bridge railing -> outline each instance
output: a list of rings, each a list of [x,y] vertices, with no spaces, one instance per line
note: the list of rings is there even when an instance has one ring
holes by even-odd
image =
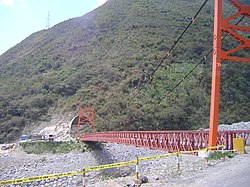
[[[165,150],[170,152],[181,151],[191,151],[204,148],[208,146],[209,132],[204,130],[198,131],[123,131],[101,132],[81,135],[80,138],[81,141],[88,141],[107,142],[138,146],[139,147],[144,147],[152,149]],[[219,131],[218,136],[218,145],[225,145],[224,149],[233,149],[233,138],[237,138],[240,137],[246,140],[250,135],[250,130],[244,130],[238,131],[240,130],[234,131]]]

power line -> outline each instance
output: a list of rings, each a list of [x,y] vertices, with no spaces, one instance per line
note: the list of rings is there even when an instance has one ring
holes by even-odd
[[[206,54],[200,62],[196,64],[192,70],[187,74],[176,84],[164,95],[165,96],[161,98],[161,100],[156,103],[151,107],[148,109],[146,110],[149,111],[154,108],[154,107],[158,105],[169,95],[183,82],[184,82],[185,78],[186,80],[188,76],[189,78],[190,73],[191,75],[195,69],[202,63],[203,63],[212,52],[214,50],[210,50],[210,51],[207,55]]]
[[[193,69],[189,72],[176,84],[161,98],[161,100],[156,103],[148,109],[147,108],[147,112],[148,112],[156,106],[158,105],[168,97],[183,81],[184,83],[184,80],[188,78],[200,64],[202,64],[213,51],[213,49],[211,49],[202,59],[200,62],[195,65]],[[244,14],[241,18],[236,24],[237,25],[244,19],[245,15]],[[227,33],[222,39],[222,42],[228,35]]]
[[[195,15],[189,23],[181,34],[178,38],[174,43],[171,48],[170,48],[162,59],[158,64],[151,74],[150,75],[148,79],[144,82],[140,88],[135,94],[130,101],[128,101],[127,105],[129,105],[137,96],[142,90],[145,86],[153,77],[156,72],[163,63],[170,55],[170,54],[176,46],[178,42],[182,39],[183,36],[191,25],[195,20],[198,15],[201,11],[207,2],[209,0],[205,0],[201,7],[199,9],[196,13]]]

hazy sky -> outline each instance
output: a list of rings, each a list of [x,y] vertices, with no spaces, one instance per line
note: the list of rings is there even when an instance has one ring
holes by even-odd
[[[50,15],[50,19],[49,23],[50,27],[58,23],[71,18],[81,16],[94,9],[106,2],[108,0],[0,0],[0,55],[15,45],[20,42],[31,34],[40,30],[46,29],[47,23],[48,11]]]

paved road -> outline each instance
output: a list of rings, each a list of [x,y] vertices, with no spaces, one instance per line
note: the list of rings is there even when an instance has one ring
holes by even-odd
[[[211,167],[206,170],[201,172],[198,176],[198,178],[193,180],[188,186],[203,187],[250,187],[250,154],[244,154],[246,155],[239,156],[239,155],[232,159],[228,162],[223,162],[217,165]]]

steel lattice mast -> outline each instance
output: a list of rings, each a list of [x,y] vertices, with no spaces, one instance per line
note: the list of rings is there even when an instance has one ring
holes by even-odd
[[[217,145],[218,133],[219,108],[220,94],[220,78],[221,64],[222,60],[226,60],[234,62],[241,62],[250,63],[250,58],[236,57],[232,54],[242,49],[250,49],[250,40],[245,38],[236,32],[239,31],[246,32],[250,32],[250,27],[244,26],[240,26],[231,24],[230,21],[240,16],[246,16],[250,19],[250,6],[246,6],[242,4],[237,0],[229,0],[229,2],[238,9],[238,12],[232,15],[227,18],[223,18],[222,13],[223,7],[223,0],[215,0],[214,19],[214,33],[213,56],[212,79],[211,99],[210,114],[210,119],[209,142],[209,146]],[[240,45],[225,52],[222,48],[222,34],[223,32],[228,34],[234,39],[240,43]]]

